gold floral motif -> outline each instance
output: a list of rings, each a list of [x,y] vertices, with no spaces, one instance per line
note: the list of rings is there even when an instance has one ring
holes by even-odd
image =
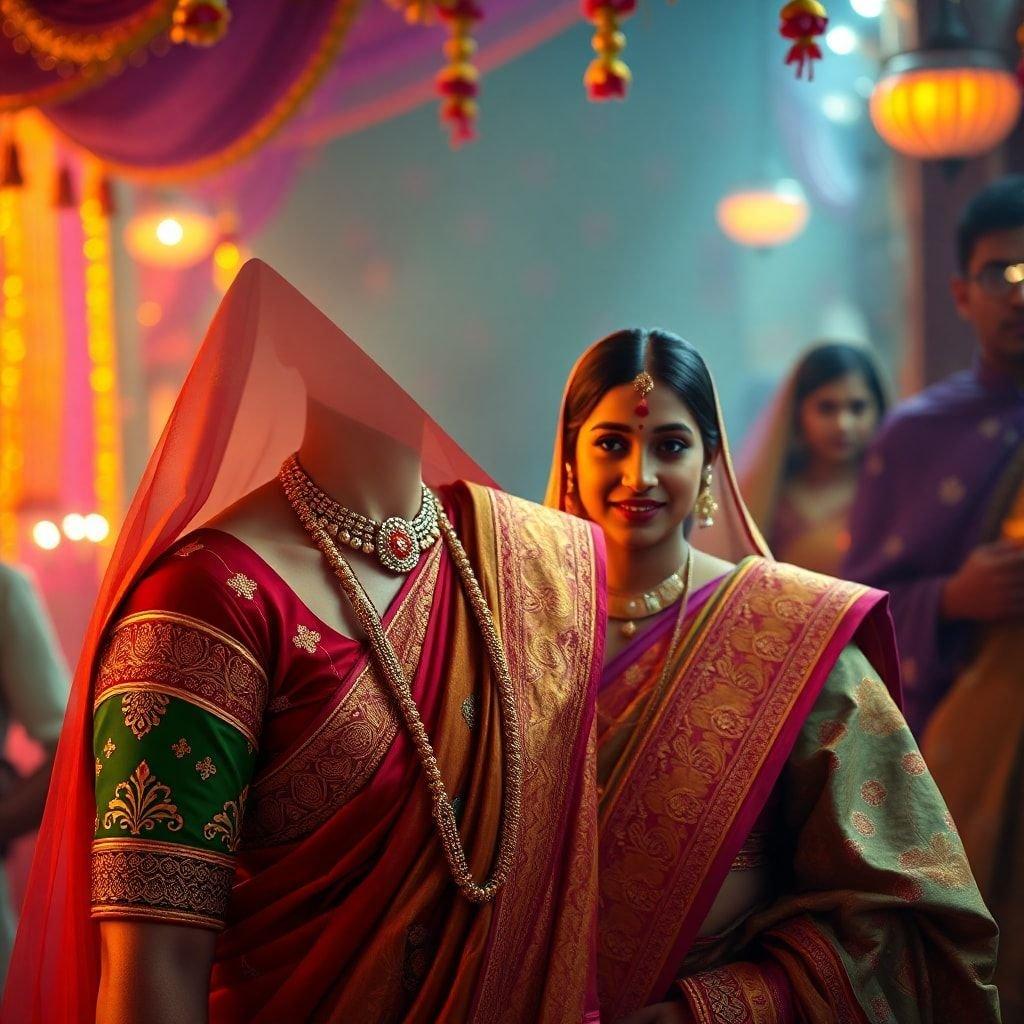
[[[968,862],[960,846],[946,834],[936,833],[932,837],[927,847],[911,848],[899,856],[899,867],[921,874],[944,889],[959,890],[969,887],[973,880]]]
[[[847,727],[844,723],[833,720],[826,720],[820,724],[818,732],[818,740],[821,747],[831,750],[835,748],[847,734]]]
[[[181,558],[186,558],[200,550],[204,549],[204,545],[200,542],[196,541],[192,541],[182,546],[175,552],[175,556]]]
[[[103,753],[108,760],[116,750],[116,745],[109,736],[103,748]]]
[[[870,837],[876,834],[876,828],[874,824],[868,816],[861,812],[857,811],[851,815],[851,822],[858,833],[865,837]]]
[[[234,575],[226,581],[228,587],[230,587],[238,596],[250,601],[252,601],[258,588],[256,582],[244,574],[239,572]]]
[[[171,745],[171,748],[177,758],[180,759],[191,753],[191,748],[187,740],[183,736],[175,743]]]
[[[305,626],[300,624],[297,627],[296,635],[292,637],[292,642],[296,648],[304,650],[311,654],[315,652],[322,638],[320,633]]]
[[[902,769],[908,774],[914,776],[919,776],[924,775],[927,771],[927,766],[925,760],[919,752],[913,751],[905,754],[901,757],[900,764]]]
[[[873,736],[886,736],[894,734],[904,728],[905,723],[903,718],[884,685],[878,680],[865,677],[857,687],[854,698],[859,708],[858,723],[863,732]]]
[[[237,801],[228,801],[224,803],[222,811],[214,815],[213,819],[204,826],[203,833],[206,839],[211,840],[219,837],[229,851],[235,852],[239,846],[242,819],[249,790],[247,785],[242,791]]]
[[[475,727],[477,714],[477,701],[475,695],[470,695],[461,703],[461,712],[468,728],[472,730]]]
[[[209,756],[207,756],[196,764],[196,770],[204,781],[208,780],[211,776],[215,775],[217,771],[216,767]]]
[[[169,831],[180,831],[184,823],[176,805],[171,800],[171,788],[151,775],[147,761],[142,760],[129,779],[115,786],[114,797],[108,804],[108,810],[103,819],[104,827],[109,829],[117,825],[121,830],[137,836],[144,831],[151,831],[159,821],[165,821]]]
[[[876,807],[881,805],[887,797],[887,790],[883,783],[877,780],[868,780],[862,785],[860,793],[862,798],[869,806]]]
[[[169,704],[169,697],[165,694],[153,691],[129,691],[122,696],[121,707],[125,724],[139,740],[158,725]]]
[[[103,768],[103,764],[99,757],[96,757],[95,762],[95,773],[97,778],[99,776]]]

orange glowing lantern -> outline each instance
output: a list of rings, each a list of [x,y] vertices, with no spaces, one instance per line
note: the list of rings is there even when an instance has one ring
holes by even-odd
[[[955,160],[980,156],[1000,145],[1016,125],[1021,109],[1021,87],[1000,53],[974,46],[957,7],[947,1],[940,10],[939,22],[923,49],[897,54],[887,62],[870,100],[871,117],[878,132],[891,147],[912,158],[936,160]]]
[[[737,244],[758,249],[770,249],[790,242],[802,233],[809,219],[810,211],[805,195],[797,181],[783,179],[768,185],[738,190],[724,197],[717,206],[717,220],[724,233]]]
[[[214,219],[199,211],[185,207],[172,206],[150,209],[133,217],[126,225],[124,239],[129,252],[141,263],[170,268],[183,268],[195,265],[210,255],[217,241],[218,229]]]

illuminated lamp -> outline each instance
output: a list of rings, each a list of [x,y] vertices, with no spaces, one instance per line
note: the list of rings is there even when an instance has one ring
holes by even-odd
[[[806,227],[810,213],[806,197],[798,182],[790,179],[782,179],[770,184],[734,191],[720,200],[716,211],[719,225],[725,234],[736,243],[752,248],[769,249],[788,243],[797,237]]]
[[[871,97],[870,112],[877,131],[892,148],[905,155],[924,160],[960,160],[983,155],[1000,145],[1016,125],[1021,109],[1021,89],[1015,75],[999,52],[974,45],[956,3],[946,0],[939,9],[939,17],[923,48],[894,55],[886,62]]]
[[[70,513],[64,517],[61,525],[64,534],[69,540],[77,542],[86,539],[86,521],[85,517],[78,513]]]
[[[34,525],[32,532],[33,539],[37,546],[44,550],[54,550],[61,542],[61,532],[55,523],[49,520],[41,520]]]
[[[199,263],[210,255],[217,238],[217,227],[214,219],[199,211],[183,206],[168,206],[149,209],[132,217],[125,228],[124,239],[129,252],[141,263],[168,268],[185,268]]]

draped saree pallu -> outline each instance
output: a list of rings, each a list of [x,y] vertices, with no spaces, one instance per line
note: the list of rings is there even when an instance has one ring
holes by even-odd
[[[597,1021],[593,936],[596,916],[596,799],[593,776],[593,708],[600,665],[604,583],[598,538],[588,525],[485,488],[462,484],[442,492],[493,612],[519,700],[525,762],[521,841],[513,874],[495,903],[477,907],[458,896],[444,862],[415,753],[364,647],[324,625],[253,550],[220,530],[198,530],[165,554],[136,586],[111,629],[96,673],[94,745],[98,813],[93,851],[93,915],[220,927],[211,991],[212,1021],[546,1022]],[[500,720],[487,663],[453,565],[439,544],[408,579],[383,620],[434,743],[443,777],[449,786],[473,871],[485,875],[496,846],[502,807]]]
[[[659,624],[609,665],[599,698],[600,872],[599,983],[603,1018],[613,1022],[640,1008],[672,997],[684,999],[693,1021],[768,1024],[787,1021],[842,1022],[998,1020],[990,976],[996,938],[945,810],[896,705],[896,657],[884,594],[752,556],[713,585],[694,595],[684,634],[662,689],[652,684],[662,676],[670,631]],[[773,892],[714,936],[699,933],[728,875],[756,864],[770,872]],[[883,956],[893,958],[889,978],[876,971]]]

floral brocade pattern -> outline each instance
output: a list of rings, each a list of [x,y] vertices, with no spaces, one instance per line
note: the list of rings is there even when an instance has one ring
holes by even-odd
[[[224,917],[235,868],[228,858],[219,858],[167,843],[139,841],[98,841],[93,847],[91,895],[93,916],[100,918],[129,918],[190,924],[219,929]]]
[[[599,937],[599,978],[604,1005],[615,1018],[644,1005],[667,967],[680,926],[710,870],[734,816],[847,611],[865,591],[859,587],[754,558],[739,568],[726,584],[717,608],[695,639],[684,646],[679,672],[650,729],[625,754],[610,780],[601,805],[602,927]],[[651,897],[637,900],[639,890]]]
[[[183,826],[183,819],[171,797],[171,789],[152,775],[148,763],[143,759],[128,779],[115,787],[113,800],[109,802],[103,821],[105,828],[117,827],[136,837],[144,832],[151,832],[158,823],[163,822],[169,831],[179,831]]]
[[[267,698],[267,677],[250,653],[232,638],[199,620],[166,612],[131,615],[117,623],[102,654],[95,689],[95,707],[110,694],[126,691],[124,700],[131,711],[131,728],[139,738],[155,726],[166,705],[167,695],[180,695],[232,723],[254,744],[258,737]]]

